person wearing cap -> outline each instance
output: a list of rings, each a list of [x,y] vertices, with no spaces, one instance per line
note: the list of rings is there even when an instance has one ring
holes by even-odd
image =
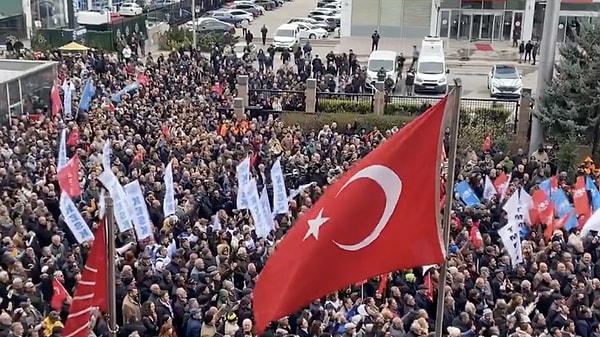
[[[227,335],[234,336],[240,328],[238,324],[238,318],[234,311],[225,317],[226,318],[223,324],[223,330],[225,335]]]

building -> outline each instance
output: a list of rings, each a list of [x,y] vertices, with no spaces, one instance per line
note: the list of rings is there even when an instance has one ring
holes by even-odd
[[[58,65],[56,62],[42,61],[8,60],[0,59],[0,78],[2,79],[0,83],[0,124],[5,125],[11,122],[11,119],[26,114],[32,114],[38,110],[42,110],[50,105],[49,101],[51,88],[57,76]]]
[[[421,38],[427,35],[438,35],[443,38],[471,41],[490,41],[534,40],[541,39],[546,5],[546,0],[342,0],[341,37],[358,36],[369,36],[377,29],[383,37],[410,38]],[[579,28],[582,23],[590,21],[592,17],[598,17],[600,9],[600,0],[561,0],[561,10],[558,31],[558,40],[562,41]]]

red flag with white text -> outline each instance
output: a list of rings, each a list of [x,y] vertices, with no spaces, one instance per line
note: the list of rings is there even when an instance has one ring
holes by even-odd
[[[61,191],[64,191],[68,196],[72,198],[81,195],[81,187],[79,181],[79,176],[80,162],[77,154],[75,154],[59,172],[57,178]]]

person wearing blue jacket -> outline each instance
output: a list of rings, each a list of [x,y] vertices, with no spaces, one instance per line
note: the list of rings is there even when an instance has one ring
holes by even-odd
[[[201,311],[198,309],[192,309],[190,313],[190,318],[187,323],[186,336],[188,337],[195,336],[199,336],[202,324],[201,317]]]

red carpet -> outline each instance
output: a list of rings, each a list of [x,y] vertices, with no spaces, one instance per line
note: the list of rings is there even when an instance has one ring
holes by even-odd
[[[490,52],[494,50],[491,44],[485,43],[475,43],[475,48],[479,51]]]

